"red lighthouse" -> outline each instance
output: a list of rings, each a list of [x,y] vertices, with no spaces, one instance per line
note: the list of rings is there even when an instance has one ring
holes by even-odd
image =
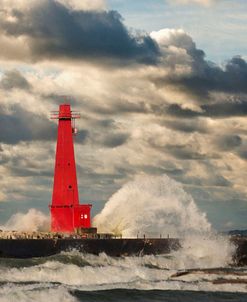
[[[80,114],[71,112],[70,104],[62,104],[59,108],[59,112],[52,113],[52,119],[58,119],[58,129],[54,177],[54,181],[52,199],[52,204],[50,205],[51,221],[51,230],[54,232],[63,232],[70,233],[82,228],[91,228],[91,223],[90,214],[91,206],[90,204],[82,205],[79,204],[79,198],[77,182],[75,159],[74,153],[73,136],[76,132],[74,127],[72,125],[72,121],[80,117]]]

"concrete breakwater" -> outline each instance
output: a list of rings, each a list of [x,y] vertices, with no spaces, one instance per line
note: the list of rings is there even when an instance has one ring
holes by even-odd
[[[104,253],[110,256],[133,256],[169,254],[180,249],[182,246],[181,240],[174,238],[109,238],[105,237],[97,238],[84,238],[80,235],[74,234],[71,235],[65,234],[45,232],[17,232],[13,231],[9,232],[5,231],[0,231],[0,257],[9,258],[20,258],[43,257],[54,255],[64,251],[69,251],[75,249],[80,252],[98,255],[99,253]],[[247,237],[238,237],[234,236],[229,238],[236,248],[232,260],[232,265],[236,265],[240,266],[247,265]]]
[[[124,256],[133,256],[169,254],[172,251],[180,249],[180,244],[178,239],[167,238],[157,239],[149,238],[151,239],[115,238],[108,239],[106,238],[102,239],[70,238],[72,237],[64,238],[55,238],[29,238],[23,239],[19,238],[13,239],[8,238],[4,239],[0,239],[0,257],[9,258],[22,258],[45,257],[57,254],[64,251],[76,250],[82,253],[86,253],[98,255],[102,253],[115,257]]]

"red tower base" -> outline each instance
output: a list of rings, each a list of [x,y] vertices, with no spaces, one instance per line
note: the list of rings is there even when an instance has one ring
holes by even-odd
[[[51,204],[50,208],[52,220],[51,223],[51,230],[54,232],[68,232],[66,233],[74,232],[78,229],[81,228],[90,228],[91,226],[90,215],[91,205],[61,206],[52,206]]]

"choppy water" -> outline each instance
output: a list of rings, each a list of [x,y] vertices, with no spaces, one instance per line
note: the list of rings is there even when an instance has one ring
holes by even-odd
[[[95,301],[199,301],[247,301],[247,278],[247,268],[227,268],[205,271],[195,271],[185,275],[174,275],[181,270],[175,268],[176,256],[154,256],[113,258],[102,254],[98,256],[80,254],[75,251],[46,258],[22,260],[10,259],[0,259],[0,302],[11,301],[41,301],[50,302]]]
[[[117,258],[113,258],[103,254],[97,256],[81,254],[75,251],[41,259],[15,260],[11,259],[0,259],[0,302],[11,301],[19,302],[28,301],[54,302],[85,301],[179,301],[247,301],[247,268],[234,268],[230,265],[235,248],[226,237],[219,235],[213,230],[204,213],[200,212],[191,196],[184,191],[181,185],[164,175],[155,177],[141,176],[123,186],[106,204],[101,213],[95,217],[94,224],[103,232],[110,232],[121,233],[127,237],[135,237],[138,233],[150,236],[168,235],[182,239],[182,249],[169,255]],[[30,210],[27,214],[19,213],[10,219],[2,229],[37,230],[44,228],[47,224],[47,219],[45,215],[35,210]]]

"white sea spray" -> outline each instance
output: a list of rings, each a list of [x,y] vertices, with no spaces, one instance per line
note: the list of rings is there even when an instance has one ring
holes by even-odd
[[[29,211],[25,213],[17,213],[11,216],[7,222],[4,225],[0,226],[0,229],[5,230],[26,231],[48,231],[50,227],[50,221],[49,216],[38,210],[32,208],[32,209],[27,210]]]
[[[228,239],[216,233],[207,219],[205,214],[200,211],[193,199],[189,194],[185,192],[181,184],[170,178],[166,175],[160,176],[138,176],[135,180],[130,182],[125,185],[109,199],[102,211],[94,218],[94,224],[98,227],[99,231],[105,232],[120,233],[125,237],[135,237],[140,236],[153,237],[166,236],[181,238],[182,249],[174,254],[176,259],[172,266],[177,268],[198,267],[207,267],[224,266],[231,262],[232,256],[234,252],[234,246],[230,243]]]

